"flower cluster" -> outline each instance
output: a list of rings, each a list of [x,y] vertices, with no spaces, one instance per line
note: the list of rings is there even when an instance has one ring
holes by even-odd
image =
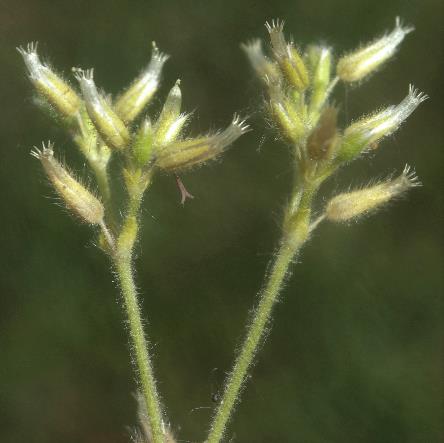
[[[399,103],[358,119],[345,129],[340,129],[337,125],[338,109],[328,103],[330,96],[337,82],[354,83],[362,80],[377,70],[392,57],[405,37],[414,28],[402,26],[398,17],[394,30],[366,45],[339,58],[335,67],[332,49],[326,46],[309,45],[304,52],[291,41],[286,41],[284,34],[284,22],[277,20],[266,24],[270,39],[270,56],[264,53],[260,39],[242,45],[256,73],[263,83],[267,94],[266,109],[279,134],[292,148],[298,183],[296,187],[294,208],[289,208],[289,218],[300,200],[300,192],[305,188],[317,189],[322,182],[340,167],[376,146],[385,137],[393,134],[427,96],[410,86],[407,96]],[[358,194],[354,194],[353,201],[357,198],[369,200],[373,194],[362,191]],[[409,174],[403,174],[404,191],[409,188],[408,183],[413,183]],[[349,219],[344,215],[340,217],[329,217],[330,220],[342,220]],[[377,186],[390,188],[389,180]],[[350,212],[352,218],[359,216],[359,210]],[[337,201],[327,212],[331,214],[331,208],[339,208]],[[368,212],[364,201],[362,213]],[[388,199],[382,198],[380,205]]]
[[[29,43],[26,48],[18,48],[28,70],[29,77],[40,99],[67,127],[79,149],[83,153],[96,176],[99,189],[105,208],[111,199],[110,181],[108,175],[108,164],[113,154],[121,155],[126,163],[123,173],[130,193],[137,191],[130,186],[135,184],[139,187],[138,192],[143,192],[150,180],[152,173],[157,170],[175,173],[191,167],[198,166],[218,157],[231,144],[249,129],[242,119],[235,115],[231,123],[225,130],[192,138],[184,137],[184,130],[192,114],[181,112],[182,98],[179,79],[170,91],[157,118],[152,120],[147,116],[140,118],[159,87],[162,68],[169,57],[159,51],[153,42],[151,59],[147,66],[128,88],[114,99],[99,91],[94,80],[94,71],[73,68],[73,73],[79,84],[79,92],[47,65],[40,60],[35,43]],[[52,144],[40,150],[35,150],[33,155],[41,161],[50,180],[69,208],[87,222],[92,222],[83,209],[85,205],[91,205],[91,212],[97,212],[97,205],[101,202],[54,159]]]
[[[50,141],[40,149],[34,148],[30,153],[40,161],[51,184],[69,210],[84,222],[100,229],[98,244],[109,255],[120,286],[128,321],[129,331],[143,405],[143,419],[139,430],[134,437],[134,441],[157,443],[174,443],[174,439],[164,416],[153,373],[148,344],[145,335],[133,272],[134,250],[139,230],[141,206],[144,194],[158,171],[175,174],[183,202],[188,197],[192,197],[185,188],[177,174],[184,170],[199,166],[219,157],[228,147],[250,128],[236,113],[226,129],[195,137],[187,137],[184,132],[192,114],[182,111],[182,95],[179,79],[170,90],[156,119],[142,114],[159,88],[162,69],[169,56],[160,52],[153,42],[151,61],[130,86],[114,99],[97,88],[93,69],[72,68],[79,86],[78,90],[74,88],[49,66],[41,61],[37,52],[37,44],[31,43],[25,48],[18,48],[28,70],[29,78],[38,96],[38,102],[44,105],[63,127],[67,128],[77,146],[86,159],[96,179],[98,196],[91,190],[54,156],[54,146]],[[113,156],[118,158],[127,193],[126,210],[119,210],[112,188],[112,177],[108,165]]]
[[[413,29],[404,27],[397,18],[394,30],[369,44],[341,57],[335,62],[331,48],[324,46],[310,46],[303,50],[292,41],[287,41],[283,33],[284,23],[278,20],[266,24],[270,39],[269,55],[263,52],[261,40],[254,40],[242,46],[248,57],[266,92],[265,106],[268,118],[276,128],[279,135],[290,146],[295,180],[284,214],[281,239],[267,272],[265,282],[244,339],[228,377],[210,428],[206,443],[220,443],[248,375],[248,371],[269,327],[274,306],[290,272],[292,264],[316,227],[324,220],[335,222],[347,222],[374,211],[411,188],[420,185],[415,175],[407,165],[399,177],[373,183],[363,188],[337,195],[330,199],[320,215],[314,216],[314,206],[321,184],[340,168],[370,149],[374,149],[383,138],[395,132],[406,118],[427,98],[410,86],[408,95],[401,103],[357,120],[344,130],[338,127],[338,109],[329,103],[330,96],[336,84],[340,81],[351,83],[359,82],[375,71],[395,53],[403,39]]]
[[[153,42],[151,61],[131,85],[115,98],[105,94],[96,87],[93,69],[72,68],[79,87],[75,88],[40,60],[35,43],[19,49],[39,99],[69,132],[94,174],[99,191],[97,195],[54,157],[53,143],[49,143],[31,153],[40,161],[49,180],[68,208],[83,221],[101,229],[99,244],[109,255],[122,292],[140,391],[139,406],[140,430],[134,436],[134,441],[142,443],[171,443],[175,441],[162,408],[143,325],[133,270],[134,248],[137,240],[143,196],[158,171],[175,174],[183,201],[190,196],[177,175],[181,171],[202,165],[218,157],[249,128],[237,114],[226,129],[195,137],[187,137],[184,133],[192,115],[182,111],[182,94],[179,80],[173,85],[155,118],[142,114],[159,88],[162,69],[168,58]],[[330,103],[331,94],[339,82],[358,83],[376,71],[395,54],[400,44],[412,30],[397,19],[393,31],[335,60],[331,47],[313,45],[303,49],[285,38],[283,22],[278,20],[266,24],[270,39],[269,56],[264,52],[260,39],[242,45],[266,92],[266,110],[279,135],[290,146],[295,177],[294,185],[284,214],[282,238],[274,256],[244,341],[240,348],[218,403],[206,443],[220,443],[255,356],[268,328],[273,308],[294,260],[320,221],[347,222],[372,212],[421,183],[407,165],[399,176],[372,183],[365,187],[333,196],[326,204],[322,213],[314,217],[314,201],[323,182],[341,168],[377,146],[381,140],[397,131],[402,124],[427,97],[411,86],[406,97],[401,102],[357,119],[345,128],[338,127],[338,109]],[[126,211],[117,211],[108,164],[113,157],[120,158],[121,171],[127,191]]]

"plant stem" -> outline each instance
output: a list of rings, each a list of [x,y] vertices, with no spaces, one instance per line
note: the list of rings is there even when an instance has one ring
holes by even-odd
[[[246,337],[236,360],[232,371],[227,380],[224,392],[213,420],[207,441],[207,443],[218,443],[222,438],[228,421],[239,398],[241,388],[246,378],[247,372],[262,340],[273,309],[292,261],[309,235],[308,227],[312,195],[311,189],[308,193],[303,192],[299,198],[301,203],[298,209],[294,212],[294,208],[289,209],[292,213],[293,222],[291,231],[286,234],[275,257],[272,269],[265,287],[261,294],[259,303],[256,309],[252,320],[248,328]]]
[[[163,423],[161,409],[152,367],[148,350],[147,342],[144,334],[140,308],[137,297],[137,292],[134,281],[131,260],[127,258],[116,259],[116,268],[120,283],[127,315],[130,335],[138,374],[139,382],[146,404],[152,437],[152,443],[164,443]]]
[[[133,261],[133,250],[137,235],[138,227],[138,215],[145,186],[137,192],[133,192],[130,196],[128,211],[119,236],[113,257],[123,296],[124,304],[128,319],[129,331],[137,369],[138,380],[146,405],[150,427],[152,443],[164,443],[165,437],[161,407],[148,348],[148,344],[144,333],[140,307],[134,280]]]

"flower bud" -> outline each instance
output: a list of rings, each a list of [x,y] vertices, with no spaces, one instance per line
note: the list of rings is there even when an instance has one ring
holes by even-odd
[[[263,53],[261,40],[256,39],[241,45],[241,47],[245,52],[253,68],[260,79],[268,83],[275,84],[279,84],[281,80],[280,75],[279,69],[276,63],[273,62]]]
[[[130,135],[128,130],[123,122],[114,111],[108,102],[98,92],[93,79],[93,69],[87,70],[75,69],[75,77],[79,82],[83,97],[85,101],[88,114],[101,137],[107,145],[118,150],[124,149],[128,144],[130,140]]]
[[[153,153],[154,139],[154,131],[149,118],[146,118],[142,123],[135,137],[133,145],[134,158],[141,167],[147,164],[152,157]]]
[[[163,67],[169,56],[160,52],[153,41],[153,47],[151,60],[146,68],[142,72],[133,82],[130,87],[119,96],[116,101],[114,107],[117,114],[127,123],[133,121],[150,101],[157,90],[159,86],[161,72]]]
[[[29,43],[25,49],[21,47],[16,49],[22,56],[28,70],[28,74],[31,81],[36,89],[46,100],[52,106],[64,117],[71,117],[77,113],[81,105],[81,100],[74,90],[63,80],[58,76],[47,66],[41,62],[37,53],[37,43]]]
[[[341,147],[338,154],[338,161],[344,161],[350,160],[358,155],[370,145],[391,134],[397,130],[404,120],[406,120],[419,105],[429,97],[420,92],[410,85],[408,94],[402,102],[396,106],[391,106],[371,116],[360,119],[345,130]]]
[[[347,193],[340,194],[332,198],[328,203],[325,212],[325,219],[335,222],[346,222],[379,209],[386,203],[401,195],[409,189],[413,187],[422,186],[414,172],[410,171],[410,167],[406,166],[402,174],[395,179],[389,179],[370,187]]]
[[[331,67],[331,49],[326,47],[318,46],[311,46],[308,51],[308,60],[309,62],[312,80],[310,103],[310,113],[319,115],[318,111],[322,106],[326,99],[327,90],[330,83]]]
[[[57,192],[71,211],[81,219],[86,222],[95,225],[102,225],[104,216],[104,208],[101,202],[85,187],[75,179],[71,175],[53,156],[53,145],[49,142],[47,147],[43,144],[42,151],[35,147],[31,154],[40,161],[49,179]]]
[[[305,134],[306,130],[301,114],[295,106],[293,102],[289,100],[277,91],[270,91],[271,96],[269,104],[270,108],[270,112],[274,122],[278,125],[280,133],[287,142],[295,144],[298,143]]]
[[[292,42],[287,44],[283,32],[284,23],[277,20],[276,22],[266,23],[266,27],[269,33],[274,55],[275,58],[284,76],[290,85],[299,91],[303,91],[308,87],[309,83],[308,73],[306,67],[302,58]]]
[[[235,116],[229,127],[223,131],[215,134],[197,138],[179,141],[158,150],[156,165],[161,169],[170,172],[175,172],[205,163],[205,162],[216,158],[231,144],[238,138],[249,130],[249,126],[245,124],[245,120],[241,121],[239,117]]]
[[[181,113],[176,120],[173,121],[166,131],[165,131],[161,140],[162,141],[161,145],[166,145],[174,142],[180,135],[187,123],[191,115],[190,113]],[[158,143],[160,141],[158,137],[157,139]]]
[[[415,29],[412,27],[402,27],[399,17],[397,17],[395,27],[393,31],[376,40],[372,43],[366,46],[340,58],[337,65],[337,74],[340,79],[347,82],[354,82],[362,79],[379,68],[385,62],[393,56],[406,35]]]
[[[182,94],[180,88],[180,80],[177,80],[175,86],[170,90],[160,115],[155,125],[155,144],[158,146],[163,146],[173,142],[178,137],[189,117],[189,114],[180,114],[182,99]]]

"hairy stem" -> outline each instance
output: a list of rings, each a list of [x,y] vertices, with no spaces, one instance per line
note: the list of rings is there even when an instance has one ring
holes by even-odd
[[[146,405],[150,427],[152,443],[164,443],[165,438],[161,406],[157,390],[146,337],[144,333],[141,312],[134,280],[133,259],[133,249],[138,229],[138,214],[142,198],[143,191],[131,195],[128,210],[117,244],[113,259],[120,284],[127,316],[131,342],[137,369],[138,380]]]
[[[290,208],[292,220],[291,231],[287,232],[275,257],[273,265],[266,284],[261,294],[259,302],[247,331],[246,337],[237,357],[233,368],[227,380],[223,394],[211,426],[207,443],[216,443],[220,442],[237,401],[239,400],[240,392],[250,366],[259,347],[270,319],[274,305],[277,300],[285,278],[288,274],[291,263],[308,237],[308,231],[312,194],[311,190],[299,197],[300,203],[299,209],[294,212],[294,208]]]
[[[147,409],[153,443],[164,443],[164,438],[162,414],[152,367],[148,350],[147,341],[144,334],[140,308],[138,301],[136,288],[134,283],[132,265],[129,259],[124,258],[116,260],[116,268],[120,283],[127,315],[130,334],[140,386],[143,394]]]

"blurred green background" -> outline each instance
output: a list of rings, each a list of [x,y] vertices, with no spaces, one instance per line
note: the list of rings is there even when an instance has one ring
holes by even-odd
[[[151,39],[173,57],[166,65],[163,86],[151,109],[154,113],[177,77],[181,77],[186,110],[196,110],[192,133],[226,125],[235,111],[250,115],[254,131],[241,138],[221,161],[181,177],[196,198],[182,207],[173,177],[159,177],[145,202],[143,233],[138,251],[137,270],[160,389],[170,420],[181,441],[203,441],[212,411],[212,395],[220,388],[231,362],[279,234],[279,220],[291,179],[288,151],[263,124],[260,90],[238,44],[256,36],[265,38],[264,21],[278,17],[286,20],[286,29],[299,43],[322,42],[335,46],[337,55],[392,28],[398,14],[417,29],[408,37],[393,62],[358,88],[338,87],[334,101],[341,104],[344,122],[384,105],[398,103],[406,94],[410,82],[432,97],[373,155],[359,161],[324,186],[324,196],[403,168],[405,162],[415,166],[424,186],[379,213],[351,226],[322,225],[304,252],[276,308],[273,324],[227,435],[227,441],[244,443],[405,442],[435,443],[443,440],[443,251],[443,1],[435,0],[347,1],[343,0],[107,1],[1,0],[0,5],[0,126],[1,148],[0,175],[1,210],[0,321],[0,442],[5,443],[128,443],[128,427],[136,423],[133,379],[118,292],[109,272],[107,258],[94,247],[90,229],[73,220],[57,204],[37,162],[29,156],[30,147],[50,138],[67,162],[86,173],[83,161],[66,135],[33,105],[24,66],[14,47],[38,39],[40,53],[68,76],[71,66],[94,67],[98,85],[115,94],[147,63]]]

